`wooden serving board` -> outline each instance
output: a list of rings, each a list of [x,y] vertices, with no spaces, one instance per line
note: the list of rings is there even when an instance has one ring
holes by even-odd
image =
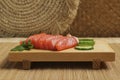
[[[92,61],[93,63],[93,68],[100,68],[100,65],[101,61],[114,61],[115,59],[115,53],[111,47],[104,41],[96,40],[95,43],[94,49],[92,50],[77,50],[73,48],[67,49],[62,51],[58,51],[42,50],[32,49],[28,51],[27,50],[23,51],[10,51],[8,58],[9,61],[16,62],[23,62],[23,68],[25,69],[29,69],[30,67],[30,63],[33,62],[40,62],[40,61],[44,62],[53,61],[51,62],[55,61],[53,62],[58,61],[56,62],[61,61],[59,62],[68,61],[72,62],[76,61],[74,62],[79,61]]]

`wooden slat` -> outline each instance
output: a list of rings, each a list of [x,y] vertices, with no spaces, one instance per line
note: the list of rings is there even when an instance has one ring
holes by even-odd
[[[31,68],[31,62],[28,60],[23,60],[22,64],[23,62],[23,69],[27,70]]]
[[[41,54],[43,53],[29,53],[31,54],[27,53],[23,53],[25,54],[15,54],[9,55],[9,61],[20,62],[24,60],[25,59],[37,62],[42,61],[93,61],[93,59],[99,58],[103,61],[114,61],[115,59],[115,54],[113,53],[101,53],[95,54],[97,53],[91,53],[93,55],[90,55],[90,53],[80,53],[81,54],[77,53],[73,55],[73,53],[65,54],[64,53],[62,54],[47,53]]]
[[[33,49],[29,51],[11,51],[9,55],[9,61],[15,61],[13,62],[23,61],[24,59],[32,61],[38,61],[36,62],[43,61],[93,61],[93,59],[101,59],[103,61],[114,61],[115,59],[115,53],[111,47],[105,42],[103,41],[97,40],[95,41],[96,43],[94,47],[94,50],[89,50],[85,51],[81,50],[77,50],[73,48],[61,51],[55,51],[43,50],[39,50]]]
[[[101,59],[93,59],[93,61],[92,65],[93,69],[100,69],[101,67]]]

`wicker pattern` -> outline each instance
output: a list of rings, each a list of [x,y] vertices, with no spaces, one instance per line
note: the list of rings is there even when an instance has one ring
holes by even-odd
[[[72,35],[84,37],[112,37],[112,36],[116,37],[120,37],[120,0],[81,0],[81,4],[80,2],[78,13],[76,18],[73,24],[70,28],[68,32],[70,32]]]
[[[29,35],[37,33],[44,32],[52,34],[62,34],[69,26],[73,21],[76,15],[79,3],[79,0],[0,0],[0,37],[16,37],[29,36]]]

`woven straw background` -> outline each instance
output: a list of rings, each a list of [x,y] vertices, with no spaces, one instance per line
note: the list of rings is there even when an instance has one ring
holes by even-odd
[[[77,13],[79,2],[79,0],[0,0],[0,37],[24,37],[28,36],[32,34],[43,32],[49,33],[52,34],[62,34],[69,26],[73,21]]]
[[[69,28],[68,24],[72,23],[72,21],[74,18],[76,14],[74,12],[76,12],[78,3],[76,2],[80,2],[78,0],[43,0],[44,4],[47,4],[47,2],[54,2],[56,1],[56,5],[58,9],[57,3],[59,3],[60,6],[59,6],[61,10],[65,10],[63,12],[68,13],[66,14],[62,13],[63,17],[67,16],[67,18],[68,19],[70,19],[70,23],[69,20],[68,20],[66,26],[64,24],[64,26],[60,24],[60,28],[59,28],[57,23],[57,27],[55,27],[56,25],[50,27],[54,27],[54,30],[53,28],[49,28],[42,30],[44,31],[48,31],[46,32],[56,34],[61,33],[65,32],[64,33],[64,34],[71,33],[72,35],[84,37],[90,36],[101,37],[109,37],[113,36],[116,37],[120,37],[120,0],[81,0],[76,18],[71,26]],[[36,17],[40,17],[34,15],[39,13],[38,12],[42,11],[46,11],[51,3],[44,9],[43,10],[35,9],[35,5],[38,5],[39,0],[0,0],[0,31],[0,35],[7,36],[27,36],[34,33],[38,33],[40,32],[39,27],[40,29],[42,28],[38,25],[52,25],[55,23],[51,24],[53,19],[52,18],[55,17],[54,19],[56,19],[56,17],[55,16],[51,15],[49,15],[53,17],[47,21],[50,21],[50,24],[46,23],[45,24],[46,20],[47,19],[39,20],[41,23],[43,20],[44,24],[37,24],[38,22]],[[6,15],[7,14],[3,13],[1,8],[1,1],[5,3],[5,1],[7,6],[8,6],[7,4],[10,4],[12,8],[14,7],[17,2],[22,1],[26,1],[24,4],[30,3],[30,4],[26,6],[24,6],[21,8],[18,6],[14,8],[19,8],[17,11],[19,12],[13,12],[14,15],[8,14],[6,20],[5,18],[1,13],[2,11],[2,14]],[[16,15],[22,13],[21,9],[25,10],[27,15],[26,19],[21,19],[21,15]],[[69,8],[68,12],[67,12],[68,6],[64,6],[67,4],[61,2],[67,1],[68,4],[69,2]],[[8,24],[7,25],[3,25],[3,21],[2,23],[1,20],[2,18],[4,22]],[[40,9],[42,4],[42,6],[46,6],[41,3],[39,5]],[[31,5],[34,4],[32,8],[29,8],[30,5]],[[74,15],[71,18],[70,15],[69,15],[70,13]],[[10,33],[12,30],[12,32],[16,31],[15,34]],[[60,15],[58,10],[58,12],[54,12]],[[18,17],[18,19],[14,19],[14,17]],[[32,28],[27,28],[25,27],[29,27],[32,26]],[[15,4],[11,3],[10,1],[14,2]],[[28,22],[23,22],[26,20],[28,20]],[[5,8],[6,11],[9,8]],[[12,28],[8,28],[10,25]],[[63,19],[59,18],[62,19],[57,22],[59,22]],[[10,19],[12,20],[8,21],[6,21]],[[23,29],[21,30],[20,28],[22,27]],[[17,24],[18,25],[13,25],[15,24],[13,23]],[[15,27],[20,27],[18,28],[14,28]],[[9,12],[13,10],[11,8],[11,10]],[[19,20],[23,20],[22,22]],[[42,12],[40,15],[43,14]],[[63,20],[61,23],[64,22]],[[73,12],[71,12],[72,9]],[[33,12],[32,13],[32,14],[29,13]],[[22,16],[25,17],[25,16],[26,15]],[[25,9],[23,8],[26,7]],[[22,26],[25,25],[27,26]],[[31,3],[29,2],[33,2]],[[17,5],[19,5],[18,3]],[[25,14],[24,12],[23,14]],[[13,24],[11,24],[12,22]],[[7,30],[6,28],[7,26]],[[62,30],[61,28],[62,26]],[[36,11],[37,10],[39,11]],[[23,32],[25,33],[22,33]]]
[[[88,36],[103,37],[109,37],[113,36],[116,37],[120,37],[120,0],[81,0],[81,5],[80,3],[78,13],[76,19],[73,24],[70,28],[66,33],[68,33],[68,31],[72,34],[76,36],[82,36],[80,37],[86,36],[84,37]]]

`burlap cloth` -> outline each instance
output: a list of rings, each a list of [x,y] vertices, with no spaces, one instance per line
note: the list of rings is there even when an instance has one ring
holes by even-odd
[[[64,33],[65,30],[69,28],[69,26],[73,21],[77,13],[78,6],[79,4],[79,0],[0,0],[0,37],[25,37],[34,34],[42,32],[53,34],[60,34]]]
[[[76,18],[70,28],[67,32],[71,33],[73,35],[80,37],[120,37],[120,0],[80,0],[80,4],[78,10],[78,12]]]

